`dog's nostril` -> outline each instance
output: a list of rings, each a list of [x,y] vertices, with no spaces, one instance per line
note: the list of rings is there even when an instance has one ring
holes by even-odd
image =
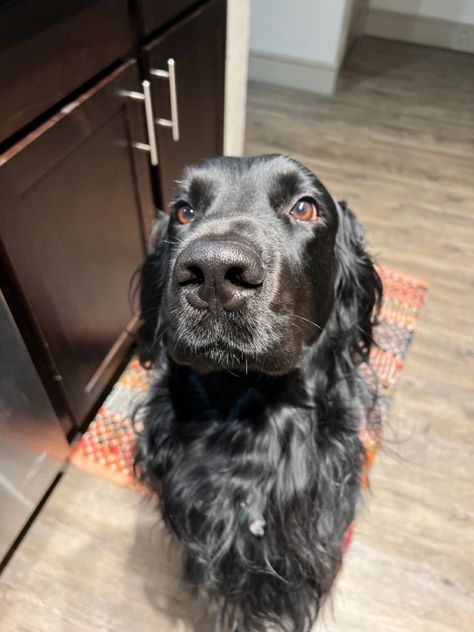
[[[179,281],[178,280],[178,284],[182,287],[193,285],[199,286],[203,283],[205,279],[203,271],[197,266],[188,266],[183,272]]]
[[[230,268],[229,268],[225,274],[224,279],[230,281],[233,285],[244,288],[253,289],[260,287],[262,284],[262,282],[253,282],[256,280],[247,278],[244,269],[235,266]]]
[[[189,266],[189,271],[191,274],[190,282],[198,284],[200,284],[204,282],[204,274],[202,270],[197,266]]]
[[[232,284],[240,286],[243,285],[243,277],[242,279],[243,271],[240,267],[231,267],[225,274],[225,279],[230,281]]]

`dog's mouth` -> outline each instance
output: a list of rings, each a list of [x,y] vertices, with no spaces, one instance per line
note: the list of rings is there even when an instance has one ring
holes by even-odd
[[[279,375],[292,370],[298,365],[303,351],[301,342],[293,330],[280,330],[268,311],[267,316],[254,321],[236,315],[203,313],[198,321],[187,317],[187,310],[178,314],[174,323],[170,326],[165,340],[169,356],[178,364],[185,365],[202,372],[219,371],[223,370],[238,373],[258,372],[273,375]],[[196,309],[192,315],[199,314]]]
[[[216,344],[211,346],[205,346],[188,351],[186,364],[188,364],[194,368],[204,371],[224,370],[242,372],[246,372],[257,368],[255,357],[238,349],[232,348],[225,344]]]
[[[168,351],[173,359],[179,364],[183,364],[204,370],[214,370],[221,368],[235,370],[248,370],[248,366],[254,366],[256,362],[255,354],[257,344],[251,330],[242,322],[233,322],[239,319],[231,318],[225,314],[207,312],[203,314],[193,310],[191,318],[186,309],[184,314],[179,314],[167,337],[167,343]]]
[[[188,366],[195,370],[203,373],[224,371],[236,376],[252,373],[256,373],[272,375],[278,375],[286,373],[295,368],[292,364],[288,365],[275,358],[270,354],[265,357],[258,357],[251,353],[245,353],[240,350],[226,346],[214,346],[212,347],[204,347],[194,350],[187,349],[182,348],[171,353],[171,357],[176,363]]]

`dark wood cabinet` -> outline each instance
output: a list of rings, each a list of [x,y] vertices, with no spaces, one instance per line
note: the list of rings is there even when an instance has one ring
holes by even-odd
[[[172,121],[178,125],[179,139],[174,140],[172,127],[157,124],[156,129],[160,162],[156,175],[160,184],[162,208],[168,207],[176,179],[180,177],[185,166],[222,154],[223,150],[226,5],[226,0],[212,0],[188,16],[144,48],[145,72],[151,81],[155,117],[159,120]],[[157,76],[156,71],[168,71],[168,60],[174,60],[177,110],[174,114],[171,107],[171,86],[169,78]]]
[[[134,149],[133,143],[146,141],[142,104],[124,96],[127,91],[140,89],[136,64],[131,62],[116,71],[4,154],[0,167],[0,232],[5,262],[11,271],[12,280],[29,311],[30,322],[50,359],[51,380],[56,381],[68,403],[75,422],[81,423],[95,403],[128,349],[135,322],[128,300],[131,278],[144,256],[144,226],[153,213],[147,154]]]
[[[52,0],[46,4],[33,0],[0,1],[0,277],[1,289],[65,432],[85,424],[131,347],[137,320],[129,303],[130,285],[146,251],[156,206],[168,206],[174,185],[185,166],[223,153],[226,0],[178,0],[171,2],[148,0]],[[159,161],[151,160],[151,148],[156,146]],[[170,82],[170,63],[174,72],[175,83]]]
[[[140,37],[146,37],[164,26],[194,5],[199,3],[199,0],[142,0],[137,0],[137,7],[139,34]]]
[[[112,63],[130,53],[132,46],[127,0],[49,0],[45,3],[34,0],[17,0],[0,7],[0,143],[63,99]]]

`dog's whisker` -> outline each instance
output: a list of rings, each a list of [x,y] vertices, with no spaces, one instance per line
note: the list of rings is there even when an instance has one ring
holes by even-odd
[[[158,316],[159,311],[159,307],[155,306],[147,309],[141,309],[139,312],[139,313],[142,317],[152,313],[156,313]]]
[[[230,369],[223,364],[221,363],[220,365],[222,369],[223,369],[230,374],[235,377],[237,378],[241,377],[239,375],[235,373]]]
[[[312,325],[321,331],[324,329],[321,326],[314,322],[308,319],[297,314],[280,314],[281,317],[290,319],[292,318],[296,318],[304,321]]]

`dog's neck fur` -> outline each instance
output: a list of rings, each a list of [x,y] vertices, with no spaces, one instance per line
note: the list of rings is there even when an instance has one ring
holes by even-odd
[[[225,421],[259,418],[264,412],[268,413],[282,406],[289,406],[308,408],[315,404],[309,402],[309,395],[301,386],[307,382],[306,377],[307,367],[299,368],[287,374],[274,376],[252,371],[247,373],[224,370],[207,373],[201,373],[189,367],[179,366],[168,358],[170,394],[178,417],[183,416],[202,417],[206,419],[212,417],[216,420]],[[182,400],[183,386],[190,396],[184,403]],[[173,395],[179,391],[179,398]]]

